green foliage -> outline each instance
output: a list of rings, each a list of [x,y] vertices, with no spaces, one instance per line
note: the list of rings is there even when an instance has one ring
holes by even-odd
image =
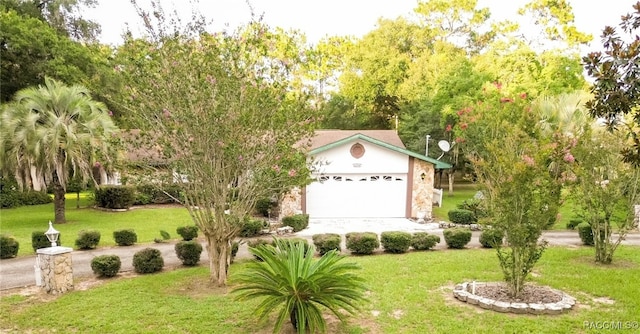
[[[4,176],[0,178],[0,208],[12,208],[27,205],[37,205],[51,203],[52,199],[46,192],[34,191],[30,190],[26,191],[20,191],[20,187],[14,178]]]
[[[312,240],[315,247],[318,251],[321,256],[327,253],[332,250],[339,252],[341,251],[341,237],[339,234],[331,233],[325,233],[323,234],[316,234],[312,236]]]
[[[460,209],[472,211],[476,221],[480,218],[485,217],[487,215],[483,200],[474,198],[470,198],[465,200],[457,205],[457,208]]]
[[[462,249],[470,242],[472,234],[470,230],[465,228],[452,228],[450,229],[444,229],[443,233],[445,241],[449,248],[458,249]]]
[[[569,220],[566,225],[567,229],[571,230],[575,230],[577,226],[581,224],[583,221],[583,220],[578,218],[574,218]]]
[[[373,232],[351,232],[346,234],[346,248],[350,250],[352,254],[365,255],[373,254],[371,253],[380,246],[379,240],[377,234]]]
[[[239,250],[240,244],[239,242],[234,242],[232,243],[231,254],[231,261],[233,261],[237,254]]]
[[[247,246],[251,252],[251,249],[256,248],[262,245],[274,245],[274,242],[266,239],[255,239],[247,242]],[[259,261],[263,260],[254,253],[252,253],[255,259]]]
[[[0,234],[0,259],[4,259],[16,257],[19,250],[19,243],[14,237],[4,234]]]
[[[480,244],[485,248],[495,248],[500,246],[503,242],[504,236],[504,232],[497,229],[491,228],[487,228],[489,229],[484,229],[480,235],[479,240]]]
[[[361,278],[352,272],[360,267],[352,263],[340,262],[344,259],[336,252],[330,252],[316,260],[313,256],[315,250],[313,246],[306,248],[303,242],[275,239],[276,247],[265,245],[250,249],[254,256],[262,258],[264,262],[251,262],[234,278],[238,285],[232,290],[239,300],[260,299],[256,312],[260,319],[266,319],[272,312],[278,312],[274,327],[274,333],[279,332],[287,318],[298,333],[313,333],[326,331],[326,322],[322,314],[323,310],[327,309],[343,322],[345,313],[355,314],[364,298],[366,287]]]
[[[134,205],[161,204],[165,204],[176,203],[176,199],[181,199],[180,188],[178,185],[170,185],[142,184],[135,186]]]
[[[114,241],[115,241],[117,245],[122,246],[129,246],[135,244],[137,241],[137,236],[136,232],[132,229],[123,229],[121,230],[117,230],[113,232]]]
[[[99,243],[101,235],[99,231],[93,230],[81,230],[78,234],[78,238],[75,240],[75,244],[78,249],[84,250],[91,249],[95,249]]]
[[[110,209],[129,209],[133,204],[135,199],[134,195],[135,191],[133,187],[125,186],[118,186],[104,185],[96,188],[94,191],[95,201],[97,206]]]
[[[440,237],[437,235],[428,234],[427,232],[415,232],[411,238],[411,246],[413,249],[418,251],[423,250],[428,250],[433,248],[437,244],[441,241]]]
[[[273,213],[273,209],[275,209],[277,205],[277,202],[272,201],[271,198],[260,198],[256,203],[256,211],[264,217],[268,217]]]
[[[468,210],[464,209],[456,209],[448,212],[448,216],[450,221],[456,224],[460,224],[467,225],[474,223],[478,220],[477,219],[473,211]]]
[[[252,219],[248,217],[243,221],[242,227],[238,236],[247,238],[252,237],[260,236],[262,231],[265,227],[265,221],[257,219]]]
[[[165,240],[165,241],[170,239],[171,238],[169,233],[167,231],[161,230],[160,229],[160,233],[163,240]]]
[[[411,233],[398,231],[387,231],[381,233],[380,242],[385,251],[391,253],[404,253],[408,251],[410,247],[412,237]]]
[[[48,239],[44,233],[46,232],[44,231],[33,231],[31,235],[31,241],[34,252],[41,248],[46,248],[51,247],[51,243]],[[58,235],[57,245],[60,246],[62,245],[61,240],[62,233],[60,233],[59,237]]]
[[[91,261],[91,266],[93,273],[100,277],[112,277],[116,276],[119,271],[121,267],[121,261],[119,256],[115,255],[101,255],[94,257]]]
[[[198,233],[199,231],[198,227],[194,225],[190,225],[186,226],[182,226],[177,228],[176,230],[177,234],[181,236],[182,237],[184,241],[189,241],[198,237]]]
[[[296,214],[296,215],[284,217],[282,220],[283,225],[292,227],[294,232],[298,232],[308,227],[309,221],[309,215],[307,214]]]
[[[164,265],[164,261],[161,253],[158,249],[150,248],[146,248],[135,253],[133,257],[133,265],[135,273],[143,274],[154,273],[162,270]]]
[[[589,246],[593,246],[594,244],[594,239],[592,230],[591,226],[587,223],[580,223],[577,227],[578,233],[583,245]]]
[[[183,265],[188,266],[192,266],[197,265],[200,259],[201,254],[203,250],[202,246],[199,242],[195,241],[179,241],[175,246],[175,251],[178,258],[182,261]]]

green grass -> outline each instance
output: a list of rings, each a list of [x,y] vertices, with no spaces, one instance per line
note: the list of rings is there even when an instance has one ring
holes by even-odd
[[[415,252],[399,255],[388,254],[347,258],[362,265],[361,273],[370,288],[369,299],[358,316],[349,318],[347,325],[330,324],[329,332],[334,333],[577,333],[590,332],[583,327],[584,321],[637,321],[640,308],[636,282],[640,281],[640,247],[622,246],[616,254],[615,264],[608,266],[594,265],[592,248],[548,248],[534,271],[533,282],[562,290],[577,298],[579,304],[570,313],[554,316],[540,316],[505,314],[488,311],[459,302],[452,297],[452,287],[457,283],[470,280],[487,281],[499,281],[501,276],[494,250],[475,249]],[[206,283],[209,271],[203,266],[133,278],[105,280],[104,284],[85,291],[75,291],[46,302],[40,301],[37,296],[5,296],[0,301],[0,332],[11,328],[14,332],[48,333],[53,328],[60,333],[270,333],[272,321],[258,323],[252,313],[258,301],[235,302],[226,289],[210,288]],[[245,266],[246,262],[232,264],[230,270],[231,278]],[[614,304],[601,303],[594,300],[600,297],[610,298]]]
[[[161,238],[159,230],[165,230],[174,238],[179,238],[175,231],[178,226],[192,225],[193,223],[186,209],[178,207],[174,207],[158,209],[143,208],[122,212],[110,212],[94,209],[88,206],[92,202],[86,192],[80,199],[80,209],[76,208],[76,194],[67,194],[66,207],[66,213],[67,223],[53,225],[61,234],[62,246],[73,247],[79,231],[85,229],[100,230],[101,236],[99,247],[116,245],[113,239],[113,231],[132,228],[136,231],[138,238],[138,243],[151,243],[156,238]],[[0,233],[12,235],[18,240],[20,246],[18,256],[34,254],[31,244],[31,235],[33,231],[46,231],[48,227],[48,220],[53,221],[54,214],[53,204],[27,206],[11,209],[0,209]]]
[[[448,222],[448,212],[451,210],[456,209],[458,204],[459,204],[465,200],[470,199],[477,193],[478,189],[476,185],[471,183],[462,183],[458,184],[454,184],[454,190],[451,196],[448,193],[448,186],[445,185],[443,189],[444,190],[442,207],[433,206],[433,215],[436,221],[444,220]]]

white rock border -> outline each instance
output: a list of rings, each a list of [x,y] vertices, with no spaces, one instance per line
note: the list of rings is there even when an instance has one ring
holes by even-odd
[[[562,297],[561,301],[553,303],[535,303],[503,302],[479,296],[473,293],[473,289],[482,286],[497,284],[502,284],[500,283],[472,282],[464,282],[455,286],[453,293],[455,298],[461,301],[469,304],[478,306],[485,309],[503,313],[528,314],[540,315],[544,314],[553,315],[559,314],[571,310],[576,303],[576,299],[559,290],[550,289]]]

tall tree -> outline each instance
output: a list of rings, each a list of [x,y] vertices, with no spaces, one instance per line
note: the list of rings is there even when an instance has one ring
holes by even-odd
[[[3,173],[11,172],[22,185],[28,182],[43,180],[46,185],[52,185],[54,195],[55,223],[65,223],[65,199],[66,187],[72,176],[77,176],[85,182],[92,178],[92,168],[96,162],[106,164],[110,159],[108,152],[111,137],[117,130],[103,104],[92,100],[87,89],[81,86],[68,86],[47,77],[44,85],[21,90],[15,95],[14,103],[7,106],[2,112],[0,145],[3,153],[1,166]]]
[[[533,34],[537,40],[529,41],[536,43],[538,47],[542,47],[546,44],[551,44],[555,47],[574,49],[580,46],[588,43],[594,38],[589,34],[579,31],[575,25],[573,10],[568,0],[533,0],[517,11],[521,16],[533,19],[534,26],[529,28],[537,28],[541,31]]]
[[[159,148],[172,170],[185,176],[176,180],[184,193],[184,203],[194,222],[204,234],[207,244],[211,283],[225,285],[230,262],[232,243],[239,231],[241,222],[251,213],[258,199],[271,196],[295,185],[304,185],[309,176],[305,155],[299,142],[312,134],[313,114],[307,102],[307,95],[294,89],[291,73],[300,63],[301,57],[286,58],[289,53],[281,53],[276,42],[290,40],[269,29],[259,22],[254,22],[232,33],[209,34],[193,27],[184,30],[168,23],[168,18],[161,12],[158,24],[149,24],[150,35],[146,42],[151,46],[140,52],[130,53],[138,56],[123,67],[121,72],[126,88],[127,115],[131,117],[131,124],[139,126],[148,136],[139,138],[139,144]],[[143,17],[149,14],[141,12]]]

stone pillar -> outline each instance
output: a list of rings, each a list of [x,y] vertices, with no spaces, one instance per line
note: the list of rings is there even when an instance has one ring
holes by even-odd
[[[55,294],[61,294],[73,290],[73,277],[72,258],[71,254],[72,248],[56,246],[56,247],[41,248],[37,250],[39,266],[41,273],[42,281],[41,279],[42,286],[41,287],[46,293]]]

